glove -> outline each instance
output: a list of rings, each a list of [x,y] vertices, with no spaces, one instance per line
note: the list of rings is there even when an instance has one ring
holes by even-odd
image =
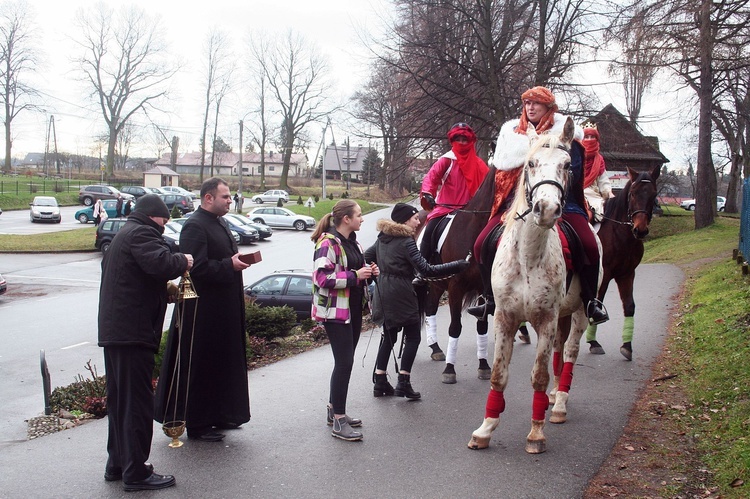
[[[420,203],[423,209],[430,211],[436,207],[436,201],[432,194],[428,192],[422,192],[420,195]]]
[[[457,271],[455,272],[461,272],[467,269],[471,264],[471,262],[465,259],[461,259],[463,260],[458,260],[455,262],[456,266],[455,270]]]

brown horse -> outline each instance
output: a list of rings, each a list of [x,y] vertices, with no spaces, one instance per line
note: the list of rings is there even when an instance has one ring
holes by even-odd
[[[446,280],[430,281],[425,307],[428,343],[433,349],[432,360],[447,360],[442,376],[443,383],[450,384],[456,383],[455,362],[454,358],[457,342],[462,330],[461,318],[462,312],[483,290],[478,264],[472,258],[472,265],[462,272]],[[494,199],[494,181],[496,169],[490,166],[489,171],[474,196],[465,207],[458,208],[439,255],[441,262],[447,262],[465,258],[473,249],[474,241],[488,222]],[[440,299],[447,290],[450,315],[448,355],[443,358],[443,353],[437,344],[437,330],[436,315]],[[491,369],[487,361],[488,323],[487,318],[477,321],[478,379],[490,379]]]
[[[622,191],[614,198],[607,201],[604,216],[598,234],[603,247],[602,263],[603,267],[603,279],[598,292],[598,299],[603,300],[608,288],[609,283],[613,278],[617,285],[624,312],[624,322],[622,336],[623,343],[620,349],[621,354],[628,360],[632,360],[632,340],[634,328],[635,303],[633,297],[633,286],[636,268],[641,261],[644,253],[643,240],[648,233],[657,191],[656,182],[661,171],[658,165],[650,172],[637,172],[628,167],[629,180]],[[596,325],[590,325],[586,332],[586,339],[590,346],[590,352],[594,354],[604,354],[604,350],[596,340]]]

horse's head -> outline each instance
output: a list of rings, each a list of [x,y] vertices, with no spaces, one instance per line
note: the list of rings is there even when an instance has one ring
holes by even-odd
[[[651,220],[655,200],[657,193],[656,180],[659,176],[660,170],[657,165],[652,172],[643,172],[639,173],[628,167],[628,172],[630,179],[630,186],[628,196],[628,219],[632,226],[631,230],[633,235],[636,239],[644,239],[649,232],[649,224]]]
[[[572,119],[568,117],[561,136],[547,135],[538,135],[531,124],[527,132],[530,142],[530,150],[524,166],[523,178],[528,206],[537,224],[546,228],[552,228],[557,220],[561,216],[568,188],[571,158],[570,149],[574,134],[574,125]]]

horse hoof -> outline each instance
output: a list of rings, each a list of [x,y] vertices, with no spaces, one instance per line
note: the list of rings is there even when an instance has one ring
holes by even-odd
[[[530,335],[527,334],[525,335],[521,333],[519,333],[518,338],[522,343],[526,344],[530,344]]]
[[[434,361],[445,361],[446,357],[444,353],[445,352],[439,351],[441,352],[433,352],[430,356],[430,358]]]
[[[562,424],[566,422],[567,421],[566,417],[566,413],[562,412],[560,412],[552,411],[549,420],[550,423],[557,424]]]
[[[593,340],[588,342],[590,346],[589,352],[592,354],[599,355],[604,355],[605,353],[604,349],[602,347],[597,341]]]
[[[556,397],[555,393],[550,392],[548,395],[549,406],[553,406],[556,402]]]
[[[457,378],[455,373],[442,373],[442,383],[447,384],[456,384],[457,382]]]
[[[478,369],[477,371],[478,375],[478,379],[483,380],[490,380],[491,378],[491,369]]]
[[[628,361],[632,361],[632,350],[623,345],[624,346],[620,347],[620,352]]]
[[[538,454],[546,452],[546,440],[527,440],[527,443],[525,447],[526,452],[530,454]]]
[[[473,435],[470,441],[468,444],[468,448],[473,450],[477,450],[484,449],[489,447],[490,440],[491,438],[484,437],[480,437]]]

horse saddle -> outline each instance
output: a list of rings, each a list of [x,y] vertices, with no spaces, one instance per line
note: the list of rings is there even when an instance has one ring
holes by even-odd
[[[435,259],[439,260],[440,252],[449,232],[451,225],[456,213],[454,212],[446,215],[440,219],[431,235],[431,240],[428,242],[433,251],[432,256],[433,264]],[[422,240],[425,235],[423,230],[419,235],[417,241],[417,246],[421,247]]]

